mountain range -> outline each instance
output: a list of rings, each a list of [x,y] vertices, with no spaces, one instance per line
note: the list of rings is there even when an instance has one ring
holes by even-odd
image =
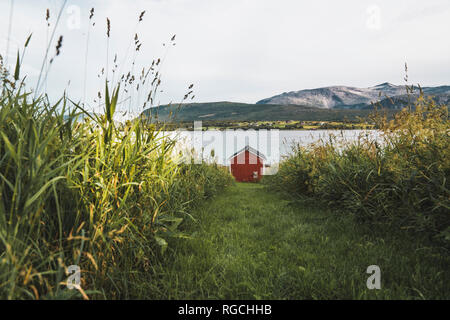
[[[406,87],[387,83],[383,83],[372,87],[364,88],[341,86],[333,86],[321,88],[287,92],[259,101],[255,104],[231,102],[187,103],[180,105],[165,105],[144,110],[142,116],[165,121],[225,120],[252,121],[287,120],[322,121],[339,121],[344,119],[353,120],[367,116],[373,109],[373,103],[395,112],[416,99],[419,94],[419,88],[415,87],[412,93],[407,94]],[[421,89],[425,96],[432,96],[437,103],[450,106],[450,86],[439,86],[437,87],[425,87]]]
[[[380,103],[385,107],[391,109],[399,109],[408,104],[408,100],[418,96],[420,91],[418,87],[414,87],[412,93],[409,98],[405,86],[394,85],[386,82],[372,87],[362,88],[343,86],[334,86],[296,91],[287,92],[256,102],[258,104],[300,105],[328,109],[363,109],[372,108],[372,103]],[[450,86],[441,86],[437,87],[426,87],[422,88],[423,92],[425,96],[433,96],[437,103],[446,104],[450,103]]]

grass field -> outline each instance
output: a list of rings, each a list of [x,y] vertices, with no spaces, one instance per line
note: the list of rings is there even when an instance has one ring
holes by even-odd
[[[265,189],[262,185],[237,183],[213,201],[206,203],[193,213],[194,219],[183,226],[184,231],[193,234],[189,241],[172,239],[167,253],[153,271],[156,276],[144,276],[139,294],[152,299],[395,299],[429,299],[450,298],[448,287],[449,259],[437,249],[427,245],[425,239],[405,233],[391,232],[384,228],[365,227],[355,223],[349,215],[338,215],[329,210],[291,202]],[[366,270],[369,265],[378,265],[381,269],[381,290],[369,290],[366,286],[367,277]]]

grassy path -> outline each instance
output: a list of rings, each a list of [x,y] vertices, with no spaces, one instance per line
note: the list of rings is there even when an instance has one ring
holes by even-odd
[[[181,239],[170,243],[171,251],[155,271],[158,277],[152,277],[145,289],[145,298],[192,299],[300,299],[423,298],[449,298],[448,281],[448,261],[422,243],[397,232],[375,232],[354,223],[349,216],[306,207],[292,205],[278,195],[269,193],[261,185],[236,183],[220,196],[206,203],[193,214],[197,221],[186,223],[186,231],[193,233],[191,240]],[[368,290],[366,286],[368,265],[378,265],[381,269],[382,290]]]

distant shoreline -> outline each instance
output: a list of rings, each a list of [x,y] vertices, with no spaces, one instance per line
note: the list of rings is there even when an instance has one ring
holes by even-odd
[[[287,121],[202,121],[202,131],[209,131],[240,130],[272,130],[274,129],[292,131],[339,130],[361,130],[376,129],[374,124],[365,122],[337,121],[297,121],[289,120]],[[186,121],[182,122],[166,122],[149,124],[150,126],[167,131],[175,131],[179,130],[190,131],[194,131],[194,121]]]

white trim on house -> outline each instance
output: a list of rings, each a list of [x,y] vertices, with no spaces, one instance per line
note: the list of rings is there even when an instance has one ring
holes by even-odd
[[[267,160],[267,158],[261,153],[255,149],[247,145],[247,146],[242,149],[238,151],[228,158],[228,162],[229,161],[243,152],[248,151],[254,155],[265,160]]]

